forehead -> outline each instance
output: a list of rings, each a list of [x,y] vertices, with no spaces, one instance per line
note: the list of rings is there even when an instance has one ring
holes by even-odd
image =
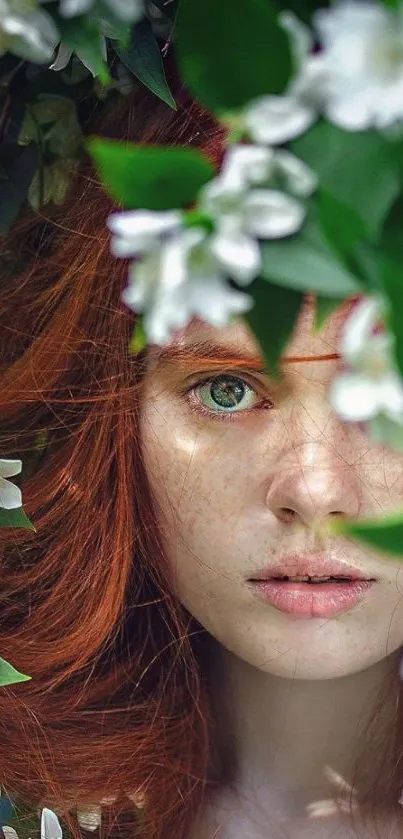
[[[293,356],[319,356],[337,352],[340,337],[347,314],[351,307],[351,303],[344,304],[336,310],[319,331],[315,327],[316,313],[314,300],[308,300],[303,305],[291,338],[284,352],[284,357]],[[259,356],[259,346],[253,334],[245,322],[240,320],[226,327],[217,328],[196,319],[183,330],[177,332],[173,344],[184,349],[199,341],[214,341],[214,344],[233,348],[235,355],[244,353]]]

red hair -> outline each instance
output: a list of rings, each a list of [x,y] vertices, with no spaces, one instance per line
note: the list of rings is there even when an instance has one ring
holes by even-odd
[[[119,301],[128,268],[125,262],[111,258],[105,220],[114,207],[87,162],[82,167],[68,203],[51,214],[51,220],[39,215],[23,220],[4,245],[1,302],[0,456],[23,458],[23,503],[38,532],[0,530],[2,548],[0,640],[1,655],[22,671],[32,676],[32,681],[0,689],[1,787],[26,804],[53,806],[60,809],[93,803],[116,796],[116,802],[108,809],[110,828],[127,825],[135,811],[129,795],[144,790],[147,806],[135,816],[139,834],[150,839],[187,839],[207,793],[224,782],[226,754],[220,754],[206,675],[208,635],[174,597],[142,461],[138,425],[143,369],[127,350],[136,317]],[[134,141],[200,146],[217,165],[222,155],[222,130],[205,111],[190,100],[168,60],[168,71],[178,106],[176,113],[145,90],[120,100],[95,132]],[[380,800],[389,811],[397,799],[399,761],[393,774],[384,779]]]

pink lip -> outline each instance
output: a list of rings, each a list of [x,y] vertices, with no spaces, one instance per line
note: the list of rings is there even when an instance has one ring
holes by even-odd
[[[351,609],[361,601],[373,584],[375,578],[366,578],[364,574],[356,568],[324,555],[292,555],[282,559],[280,563],[258,570],[249,581],[256,596],[270,603],[279,610],[287,614],[302,618],[331,617]],[[275,579],[289,576],[334,577],[347,577],[346,582],[335,582],[331,581],[322,583],[297,582]]]
[[[331,617],[354,608],[364,597],[375,581],[357,579],[339,583],[324,583],[312,584],[305,582],[283,582],[274,580],[252,581],[250,584],[256,596],[272,604],[276,609],[290,615],[301,618],[318,618]]]

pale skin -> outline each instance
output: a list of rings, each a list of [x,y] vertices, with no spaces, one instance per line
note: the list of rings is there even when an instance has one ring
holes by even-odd
[[[403,457],[387,447],[370,445],[364,427],[343,424],[332,411],[327,395],[330,382],[341,361],[325,357],[336,352],[345,312],[336,312],[319,334],[313,331],[313,306],[307,305],[285,353],[284,375],[279,384],[249,368],[247,360],[228,372],[237,379],[239,401],[229,420],[217,418],[216,389],[211,392],[211,381],[229,371],[224,365],[181,367],[179,360],[168,366],[158,359],[158,347],[150,350],[150,371],[144,386],[141,428],[145,463],[160,520],[167,559],[173,568],[179,600],[215,640],[211,674],[220,720],[236,749],[238,799],[224,792],[213,815],[209,814],[202,839],[214,834],[212,828],[220,827],[222,839],[259,839],[263,837],[350,837],[339,816],[307,821],[307,805],[339,794],[323,770],[328,765],[348,782],[358,732],[384,679],[398,664],[403,637],[403,565],[322,527],[342,516],[377,516],[400,507],[403,499]],[[246,581],[258,569],[292,553],[304,554],[320,551],[353,565],[377,581],[360,605],[331,619],[296,619],[253,597]],[[181,347],[205,338],[234,348],[234,355],[259,354],[257,343],[243,321],[221,329],[197,322],[174,338]],[[397,696],[390,696],[390,707],[385,707],[385,722],[393,712]],[[194,385],[191,408],[183,390]],[[319,356],[301,363],[299,356]],[[267,827],[276,818],[273,834]],[[208,415],[199,411],[204,402]],[[210,377],[210,384],[196,385]]]

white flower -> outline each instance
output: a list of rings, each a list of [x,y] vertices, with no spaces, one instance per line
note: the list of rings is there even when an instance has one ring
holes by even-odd
[[[253,142],[269,145],[279,145],[297,137],[306,131],[316,118],[314,109],[305,104],[296,97],[289,95],[267,95],[251,101],[243,112],[244,126]]]
[[[141,19],[144,13],[144,4],[143,0],[104,0],[104,4],[116,18],[127,23],[134,23]],[[60,0],[59,11],[63,17],[70,18],[85,14],[92,9],[95,4],[96,0]]]
[[[102,809],[100,805],[93,804],[86,807],[77,808],[77,820],[79,825],[84,829],[91,832],[96,830],[100,827],[102,820]]]
[[[57,45],[61,39],[56,26],[49,14],[44,10],[39,8],[38,0],[0,0],[0,57],[8,51],[26,60],[38,63],[45,63],[50,60]]]
[[[278,185],[279,180],[286,190],[298,196],[309,197],[318,186],[318,179],[316,174],[304,163],[291,153],[282,149],[276,150],[257,145],[240,144],[230,146],[227,150],[223,162],[220,174],[220,183],[232,190],[240,189],[254,185]]]
[[[207,183],[201,190],[199,196],[200,208],[211,216],[216,226],[211,245],[211,249],[231,278],[242,284],[249,284],[258,274],[262,265],[258,239],[277,239],[291,235],[300,229],[306,213],[304,204],[296,198],[276,188],[258,188],[256,184],[280,176],[297,185],[297,191],[306,195],[316,187],[316,178],[305,165],[286,152],[281,156],[272,150],[251,146],[231,147],[225,160],[220,175]],[[257,188],[249,188],[254,183]]]
[[[147,252],[141,260],[132,264],[129,275],[129,283],[122,295],[122,301],[136,312],[144,313],[144,328],[150,343],[161,345],[170,341],[175,330],[185,327],[195,315],[216,326],[223,326],[227,324],[231,315],[246,312],[253,304],[252,298],[231,288],[224,277],[222,267],[210,248],[210,238],[206,231],[198,228],[188,228],[177,233],[169,240]]]
[[[292,12],[282,12],[279,16],[279,22],[287,31],[290,36],[290,43],[297,74],[291,80],[285,93],[281,95],[263,95],[249,102],[237,117],[237,125],[242,126],[253,142],[270,146],[283,144],[299,136],[307,130],[317,118],[316,97],[312,95],[312,89],[311,85],[305,90],[306,85],[301,85],[300,78],[306,78],[307,68],[310,64],[313,40],[309,29],[301,23]]]
[[[4,825],[2,825],[1,829],[4,835],[5,839],[19,839],[18,835],[14,828],[10,826]]]
[[[57,816],[53,810],[44,807],[41,814],[41,839],[62,839],[62,830]]]
[[[396,9],[387,9],[385,5],[365,0],[341,0],[331,8],[319,10],[314,17],[322,51],[311,59],[312,68],[319,74],[316,80],[317,92],[322,86],[325,101],[324,110],[330,121],[342,128],[349,130],[364,130],[371,127],[386,128],[403,119],[403,9],[402,4]],[[321,74],[322,82],[317,80]]]
[[[114,235],[111,242],[111,251],[115,256],[124,258],[141,255],[145,252],[151,252],[160,244],[163,239],[182,229],[183,225],[183,212],[174,210],[166,211],[132,210],[134,211],[117,212],[108,217],[108,226]]]
[[[22,468],[22,461],[20,460],[7,459],[1,458],[0,461],[0,507],[7,509],[12,509],[22,507],[22,495],[20,490],[17,486],[6,479],[20,473]]]
[[[341,353],[351,370],[341,374],[333,382],[330,393],[331,402],[338,415],[343,419],[349,421],[370,421],[370,434],[374,440],[387,442],[393,436],[393,445],[403,445],[403,382],[393,363],[391,336],[387,333],[373,333],[382,313],[381,302],[375,298],[365,298],[353,311],[346,323],[341,343]]]

